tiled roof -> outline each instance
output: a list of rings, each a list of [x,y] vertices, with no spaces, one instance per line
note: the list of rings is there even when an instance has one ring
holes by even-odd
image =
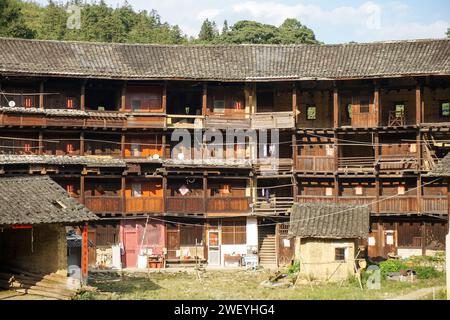
[[[126,167],[126,163],[121,159],[114,158],[106,156],[105,157],[99,156],[64,156],[42,155],[0,155],[0,164],[39,164],[62,165],[81,165],[97,167]]]
[[[427,175],[427,176],[434,177],[450,177],[450,153],[448,153],[444,158],[440,159],[435,168],[430,171]]]
[[[359,206],[330,203],[306,203],[302,204],[294,204],[292,208],[292,212],[290,217],[289,234],[295,236],[299,236],[303,238],[318,238],[341,239],[346,239],[355,238],[364,239],[368,238],[369,228],[370,210],[368,206]]]
[[[4,178],[0,178],[0,226],[23,224],[41,224],[56,223],[67,224],[78,223],[86,221],[97,220],[96,216],[74,199],[59,185],[47,176],[22,176],[24,177]]]
[[[0,73],[114,79],[191,79],[232,81],[259,80],[277,80],[336,79],[390,77],[413,75],[450,75],[450,39],[380,42],[361,44],[319,45],[163,45],[117,44],[32,40],[0,38]]]

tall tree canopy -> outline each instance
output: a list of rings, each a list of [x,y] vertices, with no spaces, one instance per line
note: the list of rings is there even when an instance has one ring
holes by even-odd
[[[446,33],[449,38],[450,38],[450,28],[448,28],[447,33]]]
[[[303,25],[297,19],[286,19],[280,27],[248,20],[240,21],[230,26],[226,19],[220,33],[215,21],[207,19],[203,22],[197,38],[193,37],[189,39],[182,32],[178,26],[162,22],[160,17],[156,11],[136,11],[126,2],[118,8],[111,7],[103,0],[96,2],[86,2],[82,0],[70,0],[66,3],[49,0],[48,5],[42,6],[33,2],[26,2],[18,0],[0,0],[0,36],[8,37],[31,38],[55,40],[71,40],[126,43],[150,43],[173,44],[191,43],[196,44],[241,44],[245,43],[254,44],[275,44],[318,43],[312,30]],[[69,6],[75,4],[81,8],[81,28],[68,28],[67,23],[72,14],[68,12]]]

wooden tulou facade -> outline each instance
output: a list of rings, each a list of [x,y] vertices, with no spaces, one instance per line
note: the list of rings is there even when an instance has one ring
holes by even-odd
[[[0,175],[5,176],[48,174],[71,195],[102,219],[91,226],[89,235],[96,248],[91,253],[91,265],[114,264],[108,250],[117,246],[124,248],[121,260],[122,267],[136,267],[138,255],[163,256],[169,264],[203,260],[213,265],[233,265],[239,256],[258,255],[261,264],[281,264],[291,261],[294,251],[287,235],[287,223],[293,203],[335,203],[368,206],[371,212],[371,228],[367,244],[369,256],[426,254],[428,250],[441,250],[447,230],[449,187],[444,179],[429,177],[429,173],[450,150],[450,40],[435,40],[328,46],[154,46],[93,44],[72,42],[34,41],[0,38]],[[238,129],[261,132],[278,128],[278,140],[233,142],[222,161],[215,160],[206,142],[194,136],[212,129]],[[177,149],[173,134],[178,128],[193,135],[190,148]],[[278,166],[265,156],[277,155]],[[229,56],[220,59],[222,50],[229,52]]]

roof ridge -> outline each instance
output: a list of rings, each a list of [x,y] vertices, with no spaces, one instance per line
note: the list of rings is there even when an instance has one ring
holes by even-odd
[[[192,48],[211,47],[209,48],[218,47],[295,47],[308,46],[315,47],[313,46],[329,47],[355,45],[370,45],[389,44],[412,43],[424,43],[433,42],[450,41],[450,38],[426,38],[412,39],[390,40],[386,40],[367,42],[353,42],[351,41],[346,43],[310,44],[305,43],[301,44],[249,44],[245,43],[241,44],[224,43],[218,44],[196,44],[192,43],[180,44],[141,43],[129,43],[107,42],[76,40],[66,40],[44,39],[30,39],[11,37],[0,37],[0,40],[5,41],[35,42],[38,43],[55,43],[78,44],[109,46],[120,46],[153,47],[174,48],[179,47]]]

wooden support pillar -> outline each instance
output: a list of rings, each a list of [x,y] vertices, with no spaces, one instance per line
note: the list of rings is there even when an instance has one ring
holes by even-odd
[[[80,202],[83,204],[85,204],[85,177],[86,176],[82,175],[80,177]]]
[[[81,132],[80,133],[80,155],[83,156],[84,156],[85,150],[85,135],[83,131]]]
[[[44,149],[43,136],[43,132],[44,131],[40,130],[38,136],[38,154],[41,155],[42,155],[44,150],[42,149]]]
[[[422,211],[422,180],[420,174],[417,177],[417,187],[416,191],[417,203],[417,213],[419,213],[419,215]]]
[[[121,101],[120,110],[121,112],[125,112],[126,108],[126,96],[127,86],[127,82],[125,82],[122,84],[121,97]]]
[[[427,236],[427,224],[428,223],[424,222],[421,227],[421,242],[422,256],[426,256]]]
[[[337,203],[338,203],[339,199],[339,180],[337,175],[335,173],[334,178],[334,202]]]
[[[88,227],[87,223],[85,223],[82,228],[82,252],[81,275],[81,279],[82,285],[87,285],[88,277]]]
[[[292,179],[292,185],[293,183],[292,192],[293,196],[293,200],[295,203],[299,194],[298,193],[298,187],[297,178],[296,174],[293,174]]]
[[[334,139],[333,143],[334,147],[334,169],[336,175],[338,173],[339,165],[339,151],[338,136],[337,132],[335,130],[334,135]]]
[[[167,156],[166,147],[167,142],[166,141],[167,138],[165,132],[163,132],[162,137],[162,159],[164,160],[168,158],[170,158],[170,156]]]
[[[416,107],[416,125],[419,126],[422,122],[422,92],[421,86],[419,82],[417,82],[416,87],[415,93]]]
[[[293,84],[292,99],[292,109],[295,119],[297,118],[298,108],[298,93],[297,88],[295,84]]]
[[[39,107],[40,109],[44,109],[44,82],[43,79],[40,83],[39,90]]]
[[[296,132],[294,130],[294,132],[292,135],[292,155],[294,172],[296,171],[295,169],[297,168],[298,150],[298,148],[296,136]]]
[[[81,85],[80,102],[80,110],[84,111],[86,106],[85,107],[86,95],[86,80],[84,80]]]
[[[167,176],[164,174],[162,178],[162,182],[163,198],[163,212],[166,212],[166,207],[167,189]]]
[[[339,100],[339,96],[337,87],[336,86],[333,90],[333,114],[334,124],[334,128],[338,128],[340,124],[340,115]]]
[[[121,195],[122,211],[121,209],[122,214],[125,214],[126,212],[126,180],[125,176],[122,176],[121,179]]]
[[[163,113],[166,113],[167,111],[167,82],[164,82],[162,94],[162,107]]]
[[[207,199],[208,195],[207,182],[207,177],[206,173],[204,173],[203,180],[203,206],[205,215],[206,217],[207,207]]]
[[[124,158],[125,158],[125,135],[123,132],[121,135],[121,157]]]
[[[205,116],[206,116],[207,112],[207,82],[205,82],[203,83],[202,100],[202,115]]]
[[[375,177],[375,181],[376,197],[375,202],[376,200],[375,210],[378,215],[380,212],[380,179],[378,173],[377,173]]]
[[[380,88],[378,82],[375,81],[374,86],[374,102],[377,118],[377,126],[381,126],[382,124],[382,113],[380,99]]]
[[[416,159],[418,167],[418,168],[419,175],[422,167],[423,148],[422,147],[422,133],[420,132],[420,128],[418,128],[416,134]]]

